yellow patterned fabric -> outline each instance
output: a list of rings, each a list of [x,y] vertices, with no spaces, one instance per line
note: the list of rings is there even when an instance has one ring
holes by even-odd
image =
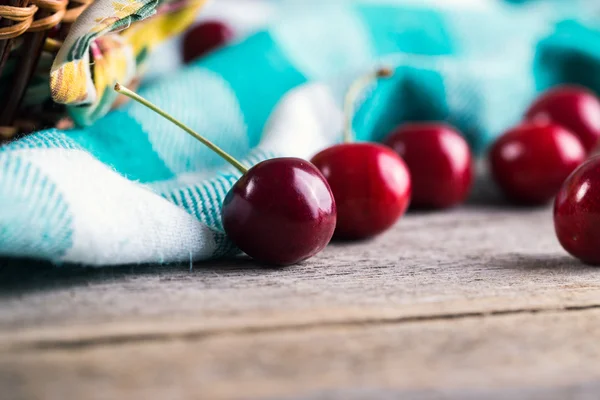
[[[197,13],[208,0],[188,0],[167,2],[154,0],[96,0],[75,22],[56,57],[50,71],[50,86],[52,98],[55,102],[67,105],[70,115],[77,124],[83,126],[89,125],[109,111],[117,97],[112,88],[116,82],[129,82],[143,73],[145,61],[155,47],[166,40],[183,32],[194,20]]]

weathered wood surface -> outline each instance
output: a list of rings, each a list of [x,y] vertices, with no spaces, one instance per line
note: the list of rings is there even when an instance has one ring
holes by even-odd
[[[348,324],[343,326],[317,326],[306,329],[283,328],[264,332],[236,332],[169,338],[163,337],[125,342],[97,342],[81,346],[22,350],[5,353],[0,362],[0,384],[13,398],[36,399],[182,399],[187,397],[212,399],[231,398],[320,398],[347,398],[355,391],[354,398],[372,398],[363,392],[396,394],[397,398],[411,398],[410,393],[416,397],[461,399],[471,392],[471,397],[566,399],[565,392],[581,393],[597,400],[600,387],[600,353],[596,342],[600,331],[600,310],[551,312],[534,315],[511,315],[397,323]],[[512,392],[513,397],[506,397],[506,392]]]
[[[600,270],[582,265],[565,254],[554,237],[550,210],[513,210],[490,206],[471,206],[444,214],[410,214],[391,232],[367,243],[333,245],[317,258],[299,266],[282,269],[263,269],[245,260],[166,267],[139,266],[92,270],[49,267],[7,262],[0,269],[0,399],[76,399],[281,398],[417,398],[462,398],[595,399],[600,391]]]

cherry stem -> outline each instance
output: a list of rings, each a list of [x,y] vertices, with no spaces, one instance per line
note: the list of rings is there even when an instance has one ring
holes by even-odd
[[[116,83],[114,87],[115,91],[128,97],[138,102],[167,119],[201,142],[220,156],[233,166],[243,174],[245,174],[249,170],[237,160],[213,143],[167,113],[152,103],[119,83]]]
[[[358,96],[374,81],[380,78],[387,78],[392,76],[394,72],[390,67],[382,67],[359,78],[352,83],[346,94],[344,104],[344,114],[345,118],[344,129],[344,142],[347,143],[352,141],[354,137],[352,129],[352,123],[354,115],[354,105]]]

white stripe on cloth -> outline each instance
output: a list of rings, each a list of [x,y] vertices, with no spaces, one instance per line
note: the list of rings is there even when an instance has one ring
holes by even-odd
[[[20,157],[39,167],[57,187],[66,202],[73,217],[73,246],[63,258],[64,262],[84,263],[88,265],[112,265],[136,263],[188,261],[191,253],[194,260],[209,258],[215,251],[213,231],[185,211],[141,185],[126,179],[84,151],[56,149],[32,149],[20,151]]]

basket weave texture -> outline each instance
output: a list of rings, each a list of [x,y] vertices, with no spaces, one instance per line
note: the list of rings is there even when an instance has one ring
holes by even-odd
[[[56,125],[64,114],[61,106],[54,104],[48,104],[24,107],[23,100],[31,80],[40,64],[40,59],[44,57],[43,53],[49,53],[46,58],[51,57],[59,49],[71,26],[83,11],[91,4],[92,0],[0,0],[0,76],[2,83],[0,102],[0,140],[10,139],[18,134]],[[13,64],[14,68],[6,68],[7,64]]]
[[[194,21],[199,10],[206,4],[205,0],[0,0],[0,117],[0,141],[12,139],[26,133],[53,127],[64,129],[73,126],[83,127],[91,125],[115,107],[119,101],[118,94],[112,90],[115,83],[120,82],[134,87],[147,69],[149,56],[162,43],[184,32]]]

